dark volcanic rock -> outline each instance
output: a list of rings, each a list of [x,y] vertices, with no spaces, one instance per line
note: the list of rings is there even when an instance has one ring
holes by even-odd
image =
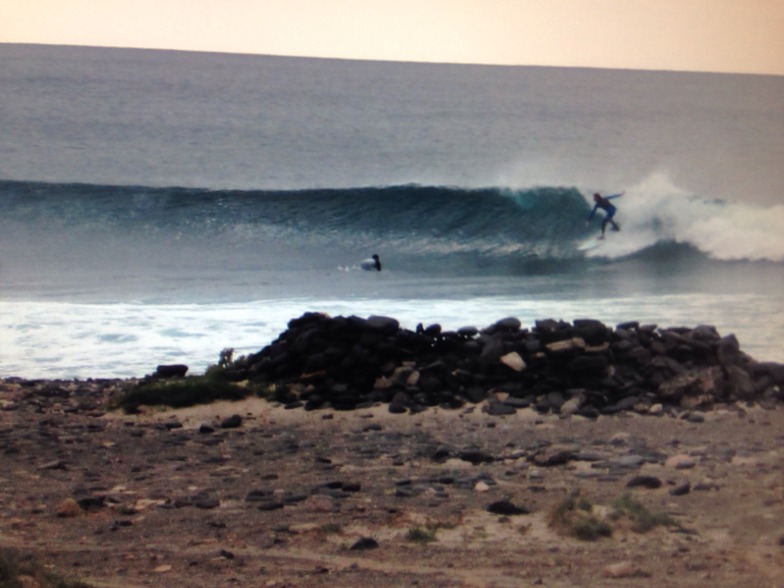
[[[220,423],[220,427],[225,429],[232,428],[239,428],[242,424],[242,419],[240,415],[235,414],[225,419]]]
[[[466,461],[474,465],[485,463],[491,463],[495,460],[494,457],[484,452],[476,450],[466,450],[468,451],[463,451],[458,454],[459,459]]]
[[[529,514],[530,511],[524,507],[516,506],[512,502],[504,500],[491,503],[487,508],[487,511],[494,514],[510,516]]]
[[[188,365],[176,364],[171,365],[158,365],[154,374],[155,377],[162,378],[184,377],[188,369]]]
[[[656,489],[661,487],[663,483],[660,479],[654,476],[644,475],[638,475],[629,480],[626,486],[629,488],[640,487],[650,489]]]
[[[289,322],[288,329],[264,349],[233,362],[227,369],[233,381],[246,380],[263,386],[274,384],[274,399],[291,408],[348,410],[388,402],[390,412],[414,414],[430,407],[454,408],[491,399],[484,411],[492,415],[513,414],[516,408],[532,405],[538,411],[581,415],[589,417],[631,410],[645,412],[656,403],[682,410],[706,409],[717,403],[748,401],[780,402],[784,397],[784,365],[756,362],[742,352],[734,335],[721,337],[713,326],[662,328],[631,321],[612,328],[592,319],[579,319],[571,323],[551,319],[537,320],[533,329],[523,329],[518,318],[505,318],[482,330],[471,327],[446,332],[438,325],[420,326],[414,331],[402,329],[396,319],[382,316],[333,318],[317,313],[307,313]],[[158,366],[161,374],[178,374],[174,366]],[[502,391],[507,401],[495,400]]]
[[[378,542],[374,539],[369,537],[363,537],[356,541],[350,548],[350,550],[362,550],[377,549],[379,546]]]

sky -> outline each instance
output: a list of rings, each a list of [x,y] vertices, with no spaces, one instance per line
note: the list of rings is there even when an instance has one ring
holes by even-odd
[[[0,5],[0,42],[128,47],[379,60],[589,67],[753,73],[784,75],[784,0],[1,0]]]

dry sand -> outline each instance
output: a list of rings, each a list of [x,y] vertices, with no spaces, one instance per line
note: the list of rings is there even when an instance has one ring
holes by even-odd
[[[488,416],[479,405],[467,410],[430,409],[417,415],[391,415],[384,406],[350,412],[287,410],[258,399],[130,415],[103,412],[100,399],[85,404],[72,387],[60,384],[57,393],[40,394],[42,383],[0,382],[0,545],[34,554],[58,571],[98,586],[380,586],[713,586],[784,587],[784,409],[726,406],[688,419],[681,415],[643,416],[628,413],[591,420],[523,411],[504,417]],[[668,513],[678,524],[639,533],[624,519],[611,521],[613,535],[589,542],[560,534],[548,525],[548,514],[570,494],[578,493],[593,504],[595,514],[609,513],[615,500],[627,493],[653,513]],[[500,515],[488,512],[488,505],[504,500],[529,514]],[[639,475],[662,482],[660,488],[626,487]],[[242,418],[239,428],[221,428],[220,422],[235,414]]]

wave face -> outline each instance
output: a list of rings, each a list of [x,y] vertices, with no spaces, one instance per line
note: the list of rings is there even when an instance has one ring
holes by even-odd
[[[153,255],[183,262],[224,263],[242,258],[283,268],[307,259],[318,265],[376,251],[388,260],[397,260],[409,270],[477,271],[551,269],[594,261],[638,259],[657,263],[665,259],[694,257],[705,260],[784,261],[784,206],[761,208],[692,197],[670,188],[656,191],[643,186],[628,191],[618,202],[621,233],[608,232],[607,240],[585,253],[579,246],[598,233],[601,211],[589,227],[585,222],[591,209],[588,198],[572,187],[539,187],[516,190],[497,188],[473,189],[417,185],[288,191],[242,191],[1,181],[0,189],[2,241],[5,252],[25,241],[25,255],[67,258],[69,248],[81,252],[70,257],[77,261],[82,253],[101,251],[109,265],[118,254],[124,260]]]

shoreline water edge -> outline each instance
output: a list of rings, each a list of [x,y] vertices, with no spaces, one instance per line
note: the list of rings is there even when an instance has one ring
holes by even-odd
[[[200,376],[186,376],[189,368],[184,364],[161,364],[145,378],[87,378],[76,390],[90,391],[86,399],[107,388],[146,389],[136,398],[125,401],[126,412],[137,412],[141,404],[185,406],[223,398],[234,400],[253,393],[288,408],[352,410],[384,403],[392,413],[421,412],[429,407],[454,408],[485,403],[483,410],[493,415],[514,414],[517,410],[532,407],[541,413],[572,414],[591,418],[626,411],[660,414],[664,409],[686,410],[708,409],[719,403],[756,402],[770,406],[784,400],[784,364],[757,361],[742,351],[735,335],[722,336],[712,325],[664,328],[631,320],[612,328],[595,319],[540,320],[530,329],[511,316],[480,330],[472,326],[446,332],[439,324],[417,325],[416,330],[402,329],[397,319],[384,316],[337,316],[308,312],[288,322],[288,328],[267,346],[257,352],[235,358],[231,347],[221,351],[218,362]],[[10,377],[3,381],[45,391],[58,389],[65,380]],[[198,382],[203,391],[190,396],[187,388],[178,390],[172,403],[166,389],[184,381]]]

